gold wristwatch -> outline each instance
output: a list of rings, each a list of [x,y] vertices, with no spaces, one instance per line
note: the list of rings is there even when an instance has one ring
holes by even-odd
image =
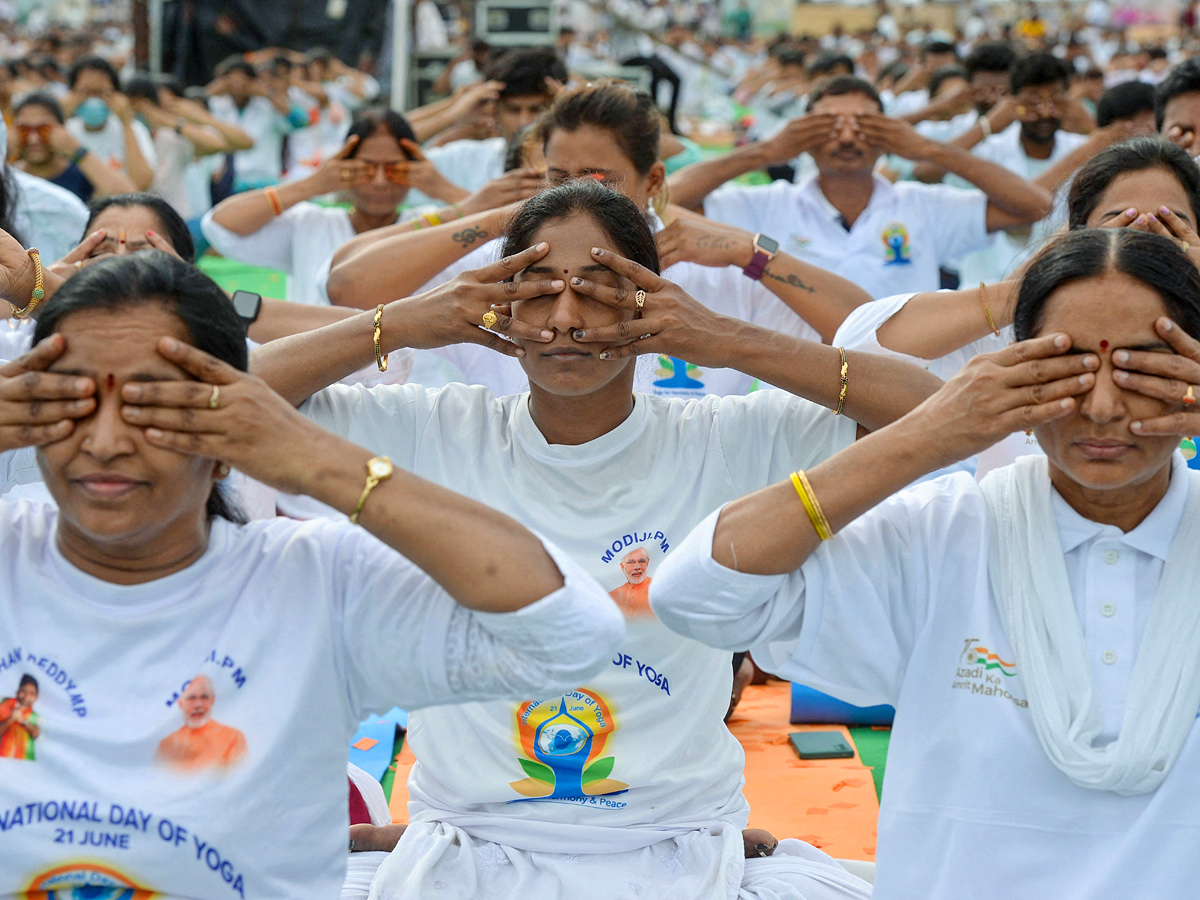
[[[358,518],[370,494],[379,483],[390,478],[394,470],[392,461],[387,456],[380,456],[370,459],[367,463],[367,479],[354,511],[349,517],[350,524],[358,524]]]

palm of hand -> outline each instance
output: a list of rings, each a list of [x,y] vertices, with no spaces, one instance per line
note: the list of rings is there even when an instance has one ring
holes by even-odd
[[[32,266],[30,258],[19,242],[6,232],[0,230],[0,297],[14,302],[21,307],[29,300],[28,294],[32,289]]]

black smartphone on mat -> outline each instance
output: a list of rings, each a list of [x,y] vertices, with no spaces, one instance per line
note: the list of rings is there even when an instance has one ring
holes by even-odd
[[[790,733],[789,740],[800,758],[806,760],[851,758],[855,757],[855,751],[845,736],[839,731],[807,731]]]

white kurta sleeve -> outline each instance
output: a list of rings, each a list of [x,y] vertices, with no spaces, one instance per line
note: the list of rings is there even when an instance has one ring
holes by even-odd
[[[906,293],[878,299],[861,305],[852,310],[838,329],[832,341],[832,346],[841,346],[846,349],[883,355],[905,360],[927,368],[929,362],[882,346],[878,339],[878,330],[904,307],[915,294]]]
[[[986,554],[985,513],[981,496],[971,476],[957,473],[893,496],[820,545],[798,570],[783,576],[752,576],[722,567],[712,559],[712,540],[718,513],[709,516],[663,563],[651,587],[651,604],[661,620],[672,630],[725,649],[750,648],[757,663],[768,671],[827,692],[855,705],[895,704],[915,642],[943,588],[965,594],[980,588],[973,580],[980,567],[963,549],[978,546]]]
[[[443,703],[546,695],[582,684],[608,664],[625,632],[624,618],[606,592],[554,545],[544,544],[565,579],[563,587],[528,606],[511,613],[483,613],[459,605],[422,570],[368,534],[338,524],[345,533],[337,552],[335,597],[340,609],[342,653],[352,707],[362,716],[398,705],[410,710]]]
[[[297,226],[302,222],[305,204],[298,204],[275,217],[255,232],[245,235],[236,233],[215,222],[213,210],[209,210],[201,219],[201,230],[205,237],[220,254],[234,260],[282,270],[292,275],[292,246]]]

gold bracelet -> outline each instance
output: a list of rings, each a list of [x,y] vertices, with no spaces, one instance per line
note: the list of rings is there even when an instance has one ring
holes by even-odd
[[[373,320],[373,339],[375,354],[378,370],[381,372],[386,372],[388,367],[388,354],[381,354],[381,321],[384,308],[384,304],[379,304],[376,309]]]
[[[430,225],[435,227],[442,224],[440,217],[436,212],[423,213],[423,217]]]
[[[263,189],[263,193],[270,205],[274,216],[282,215],[284,210],[276,188],[268,186]]]
[[[32,291],[30,303],[21,310],[10,303],[13,318],[18,319],[27,318],[44,298],[44,274],[39,252],[36,248],[28,248],[27,253],[35,265],[35,285]]]
[[[837,349],[840,355],[841,362],[840,373],[840,393],[837,407],[834,411],[834,415],[841,415],[843,410],[848,388],[848,364],[846,354],[843,347],[838,347]]]
[[[367,463],[367,480],[354,510],[349,517],[349,523],[357,525],[359,517],[368,498],[375,487],[381,482],[390,478],[393,473],[393,465],[391,459],[385,456],[371,458]]]
[[[980,294],[984,312],[987,323],[995,336],[1000,337],[1000,332],[995,323],[986,301],[985,286],[982,281],[980,284]]]
[[[833,536],[831,528],[805,474],[801,469],[792,473],[790,477],[794,487],[801,500],[813,526],[821,540],[828,540]]]

